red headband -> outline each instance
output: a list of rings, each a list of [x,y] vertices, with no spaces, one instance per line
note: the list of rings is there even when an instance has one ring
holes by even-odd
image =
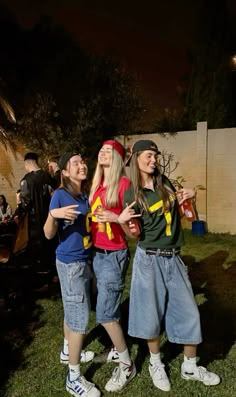
[[[103,145],[107,144],[105,145],[109,145],[111,146],[119,153],[122,158],[123,159],[124,159],[124,155],[125,153],[124,148],[118,141],[112,140],[108,140],[106,141],[105,142],[104,140]]]

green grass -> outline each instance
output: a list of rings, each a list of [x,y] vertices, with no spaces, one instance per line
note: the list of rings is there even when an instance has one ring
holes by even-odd
[[[182,354],[181,347],[171,344],[167,340],[164,332],[162,336],[162,356],[173,387],[167,396],[174,397],[192,396],[199,397],[236,397],[236,346],[235,342],[236,326],[236,236],[213,234],[209,234],[199,237],[193,236],[190,231],[185,231],[186,244],[182,252],[185,261],[189,266],[189,272],[201,315],[204,341],[199,348],[200,364],[204,365],[221,376],[222,380],[221,384],[215,387],[207,387],[197,382],[186,382],[180,378],[180,367],[182,360]],[[62,332],[63,312],[60,298],[55,294],[54,298],[36,299],[33,312],[33,319],[28,319],[26,328],[16,340],[17,346],[14,346],[16,352],[20,349],[21,353],[19,362],[8,374],[8,378],[1,396],[8,397],[61,397],[68,396],[65,387],[66,368],[59,364],[59,355],[62,339]],[[145,343],[128,337],[127,339],[132,356],[136,363],[139,375],[121,392],[124,397],[158,396],[167,395],[153,386],[148,371],[148,356]],[[108,364],[98,360],[94,362],[81,365],[82,371],[87,378],[98,385],[104,396],[112,395],[104,391],[105,384],[111,374],[114,364]],[[107,339],[102,329],[95,324],[95,315],[92,311],[90,323],[90,332],[87,338],[87,348],[94,350],[98,355],[108,348]],[[127,275],[124,296],[124,325],[127,315],[127,301],[129,290],[131,271],[131,265]],[[131,252],[135,248],[131,243]]]

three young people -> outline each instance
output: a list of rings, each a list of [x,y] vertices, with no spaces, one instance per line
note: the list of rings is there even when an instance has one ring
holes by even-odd
[[[140,139],[133,147],[129,161],[131,182],[125,177],[123,168],[124,148],[117,141],[105,141],[98,155],[98,160],[92,184],[89,200],[83,194],[82,183],[87,177],[87,168],[80,155],[71,156],[61,169],[64,186],[56,191],[53,196],[45,229],[46,236],[50,238],[59,230],[60,241],[57,251],[57,267],[61,284],[65,318],[65,333],[72,336],[73,349],[69,345],[69,372],[67,378],[67,390],[76,396],[79,395],[78,387],[82,387],[87,396],[97,396],[101,394],[95,386],[80,376],[79,360],[82,349],[83,336],[86,331],[90,306],[88,288],[91,273],[88,263],[91,253],[91,244],[88,218],[89,202],[92,210],[92,235],[94,247],[93,267],[97,280],[98,293],[96,311],[97,322],[102,324],[110,337],[118,356],[119,366],[114,369],[111,379],[106,383],[105,390],[112,392],[121,391],[136,374],[135,364],[131,361],[120,323],[120,306],[125,276],[129,260],[129,254],[125,233],[130,235],[126,222],[132,219],[135,213],[141,215],[140,220],[141,233],[134,257],[130,297],[129,320],[129,335],[147,340],[150,356],[149,371],[155,387],[168,392],[171,386],[160,357],[159,339],[162,321],[165,320],[167,336],[170,342],[184,344],[184,361],[181,367],[181,374],[184,379],[198,380],[207,385],[217,385],[220,381],[219,376],[196,364],[196,347],[202,341],[199,314],[185,265],[179,256],[183,238],[175,190],[168,179],[160,173],[157,156],[160,152],[154,142]],[[84,294],[86,310],[86,319],[81,313],[71,310],[71,301],[64,285],[64,279],[70,267],[76,268],[82,279],[77,295]],[[194,193],[192,189],[181,189],[181,201],[193,197]],[[72,270],[70,283],[75,287],[73,280],[74,274]],[[71,225],[65,224],[65,219],[75,222]],[[72,318],[77,318],[77,325],[72,322]],[[130,203],[123,211],[124,203]],[[76,361],[72,358],[76,350]],[[76,202],[71,201],[71,195]],[[78,254],[78,247],[82,248]]]

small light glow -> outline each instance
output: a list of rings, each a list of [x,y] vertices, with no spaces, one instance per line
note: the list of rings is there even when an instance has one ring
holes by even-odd
[[[236,54],[232,56],[232,61],[233,65],[235,65],[236,67]]]

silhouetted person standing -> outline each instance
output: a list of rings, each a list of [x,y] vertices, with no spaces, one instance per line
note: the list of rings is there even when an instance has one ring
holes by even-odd
[[[48,168],[49,172],[55,181],[55,188],[59,187],[61,183],[61,170],[60,170],[58,162],[60,157],[57,155],[52,155],[48,160]]]
[[[49,241],[44,237],[43,227],[47,217],[51,195],[55,187],[55,182],[48,172],[41,169],[38,164],[38,157],[37,153],[27,152],[24,157],[25,168],[27,172],[20,183],[20,191],[21,201],[24,208],[27,209],[29,216],[29,253],[33,263],[34,268],[37,273],[47,273],[51,270],[51,266],[53,261],[53,252],[55,247],[52,247]]]

